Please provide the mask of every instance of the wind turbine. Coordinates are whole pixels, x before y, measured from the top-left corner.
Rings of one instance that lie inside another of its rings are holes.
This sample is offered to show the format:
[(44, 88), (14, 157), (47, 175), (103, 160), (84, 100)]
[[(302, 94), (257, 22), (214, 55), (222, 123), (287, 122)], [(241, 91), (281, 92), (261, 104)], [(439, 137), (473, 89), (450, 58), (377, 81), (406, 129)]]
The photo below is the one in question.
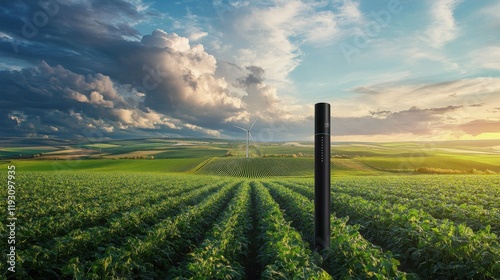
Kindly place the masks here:
[[(248, 158), (249, 146), (249, 137), (251, 137), (251, 132), (250, 132), (255, 123), (256, 123), (257, 119), (256, 119), (251, 126), (247, 129), (239, 126), (233, 125), (233, 126), (245, 131), (246, 131), (246, 158)], [(253, 140), (253, 137), (252, 138)]]

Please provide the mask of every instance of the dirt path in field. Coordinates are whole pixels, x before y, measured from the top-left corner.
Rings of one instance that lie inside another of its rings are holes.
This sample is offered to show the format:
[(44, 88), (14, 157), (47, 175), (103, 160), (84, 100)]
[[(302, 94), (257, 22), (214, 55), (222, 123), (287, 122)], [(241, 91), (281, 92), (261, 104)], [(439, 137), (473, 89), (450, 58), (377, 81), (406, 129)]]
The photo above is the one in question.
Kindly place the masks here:
[(252, 186), (251, 193), (251, 207), (252, 227), (252, 231), (247, 234), (249, 241), (249, 250), (246, 262), (244, 265), (246, 274), (246, 279), (260, 279), (261, 269), (258, 263), (258, 244), (256, 234), (258, 230), (257, 223), (256, 204), (254, 190)]

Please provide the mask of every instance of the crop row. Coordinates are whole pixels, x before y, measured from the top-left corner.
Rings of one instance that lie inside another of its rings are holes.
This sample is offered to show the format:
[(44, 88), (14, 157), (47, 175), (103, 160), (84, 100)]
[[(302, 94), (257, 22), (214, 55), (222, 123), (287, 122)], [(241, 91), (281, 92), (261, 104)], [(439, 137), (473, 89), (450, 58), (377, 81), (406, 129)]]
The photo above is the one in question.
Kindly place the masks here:
[[(331, 246), (319, 254), (311, 251), (314, 225), (313, 185), (311, 179), (249, 180), (191, 175), (187, 176), (119, 174), (67, 173), (61, 177), (35, 172), (20, 177), (20, 215), (24, 215), (19, 228), (17, 278), (54, 278), (96, 279), (111, 278), (244, 279), (249, 276), (249, 270), (253, 268), (262, 279), (325, 279), (336, 278), (410, 279), (415, 275), (397, 270), (401, 260), (406, 270), (415, 271), (424, 279), (493, 279), (500, 274), (500, 248), (497, 236), (489, 232), (497, 199), (484, 196), (494, 194), (498, 188), (479, 183), (465, 176), (460, 178), (453, 191), (464, 190), (470, 197), (476, 192), (482, 200), (467, 199), (471, 205), (444, 204), (453, 192), (439, 189), (448, 185), (429, 176), (422, 176), (425, 182), (417, 186), (408, 177), (404, 180), (397, 177), (337, 179), (332, 185)], [(448, 205), (455, 213), (455, 221), (482, 223), (484, 229), (474, 231), (465, 225), (446, 220)], [(6, 239), (6, 226), (0, 224), (0, 239)], [(490, 203), (481, 212), (476, 204), (486, 200)], [(43, 214), (35, 214), (38, 204), (43, 206)], [(461, 193), (459, 198), (450, 199), (457, 202), (467, 200)], [(475, 184), (476, 188), (466, 190), (467, 184)]]
[(263, 186), (260, 182), (252, 182), (257, 212), (257, 222), (258, 226), (257, 233), (259, 244), (262, 244), (259, 251), (260, 261), (262, 269), (261, 277), (267, 279), (330, 279), (329, 275), (319, 267), (317, 266), (312, 257), (312, 253), (298, 232), (286, 221), (277, 203), (270, 194), (268, 189)]
[(148, 178), (134, 174), (120, 174), (120, 176), (111, 176), (105, 173), (91, 173), (83, 172), (79, 173), (63, 172), (52, 173), (42, 172), (30, 172), (28, 173), (21, 173), (17, 179), (23, 187), (23, 192), (19, 193), (19, 199), (22, 199), (24, 204), (18, 214), (19, 218), (28, 219), (34, 219), (45, 216), (54, 216), (64, 213), (80, 211), (82, 203), (88, 207), (102, 207), (108, 204), (112, 204), (118, 200), (123, 200), (133, 198), (140, 194), (149, 195), (163, 191), (171, 186), (189, 182), (190, 185), (197, 184), (201, 184), (203, 180), (196, 178), (188, 178), (184, 176), (166, 176), (149, 175)]
[[(367, 279), (371, 278), (382, 279), (405, 279), (410, 278), (412, 276), (398, 270), (399, 261), (393, 257), (390, 252), (384, 252), (378, 247), (372, 244), (363, 238), (358, 231), (359, 226), (346, 225), (346, 219), (340, 219), (331, 214), (331, 244), (327, 251), (323, 253), (324, 260), (323, 265), (328, 273), (336, 279), (344, 279), (353, 277)], [(285, 212), (292, 221), (292, 225), (297, 228), (304, 237), (308, 237), (312, 247), (314, 232), (314, 205), (313, 201), (301, 195), (278, 183), (273, 183), (267, 182), (265, 184), (269, 189), (274, 199), (282, 205)]]
[[(400, 204), (390, 204), (383, 201), (369, 201), (360, 197), (337, 193), (332, 193), (332, 211), (341, 216), (348, 216), (351, 223), (363, 225), (363, 235), (382, 244), (386, 248), (402, 256), (405, 261), (413, 265), (424, 278), (436, 278), (459, 279), (463, 278), (486, 279), (493, 279), (500, 274), (500, 249), (496, 235), (489, 232), (489, 228), (475, 232), (464, 224), (456, 224), (451, 221), (436, 219), (424, 211), (410, 208)], [(289, 183), (289, 187), (311, 198), (313, 197), (313, 188)]]
[[(346, 189), (367, 192), (374, 192), (384, 194), (392, 194), (403, 198), (412, 199), (421, 198), (430, 201), (442, 201), (451, 204), (460, 205), (464, 204), (481, 206), (487, 209), (496, 209), (500, 208), (500, 176), (448, 175), (432, 176), (434, 175), (419, 175), (417, 176), (390, 176), (368, 177), (364, 176), (344, 178), (336, 178), (332, 184), (332, 191)], [(292, 180), (307, 185), (311, 184), (312, 180), (300, 180)]]
[(474, 230), (479, 230), (484, 229), (489, 226), (492, 232), (500, 233), (500, 209), (497, 208), (487, 209), (480, 205), (460, 204), (462, 205), (452, 204), (445, 200), (441, 199), (430, 200), (424, 197), (405, 198), (395, 194), (385, 194), (380, 192), (367, 190), (362, 190), (358, 188), (347, 188), (343, 187), (342, 189), (334, 189), (335, 192), (354, 196), (358, 196), (371, 201), (384, 201), (393, 204), (403, 204), (414, 209), (420, 209), (428, 213), (438, 219), (448, 219), (458, 223), (465, 223)]
[(131, 236), (145, 234), (150, 228), (153, 225), (159, 221), (164, 220), (185, 210), (186, 206), (198, 204), (206, 198), (206, 196), (220, 189), (224, 182), (220, 182), (216, 184), (207, 185), (202, 188), (198, 188), (191, 191), (186, 187), (187, 192), (182, 196), (165, 199), (159, 203), (142, 205), (131, 210), (120, 214), (111, 218), (103, 225), (95, 226), (83, 229), (74, 229), (66, 235), (55, 238), (42, 244), (33, 244), (27, 249), (20, 251), (21, 263), (28, 274), (35, 274), (40, 273), (46, 275), (53, 273), (59, 273), (60, 267), (64, 265), (69, 258), (79, 257), (79, 259), (91, 259), (95, 253), (105, 251), (105, 244), (113, 244), (117, 245), (125, 241), (127, 236)]
[(266, 161), (253, 159), (229, 158), (219, 159), (217, 158), (204, 165), (197, 173), (210, 174), (222, 176), (253, 178), (263, 178), (279, 174), (286, 174), (286, 170), (282, 164), (272, 159), (267, 159)]
[[(24, 234), (23, 242), (18, 244), (21, 250), (27, 244), (42, 244), (55, 237), (65, 235), (76, 229), (83, 229), (106, 224), (111, 220), (120, 219), (124, 214), (127, 215), (135, 213), (149, 213), (145, 209), (154, 210), (161, 214), (161, 210), (165, 208), (165, 204), (173, 201), (172, 197), (178, 196), (187, 192), (203, 187), (203, 183), (197, 184), (191, 184), (187, 185), (182, 182), (175, 182), (167, 187), (148, 189), (140, 192), (139, 186), (127, 188), (134, 190), (130, 195), (121, 197), (101, 199), (102, 204), (98, 205), (86, 203), (73, 203), (72, 208), (60, 213), (37, 218), (30, 218), (24, 220), (31, 225), (23, 230)], [(80, 192), (75, 192), (73, 196), (78, 196)]]
[[(392, 176), (388, 177), (364, 177), (335, 180), (331, 187), (332, 192), (358, 196), (374, 201), (383, 201), (393, 204), (403, 204), (411, 208), (423, 210), (438, 219), (448, 219), (458, 223), (465, 223), (474, 230), (480, 230), (490, 226), (492, 231), (498, 235), (500, 231), (500, 208), (494, 205), (500, 205), (500, 180), (496, 186), (494, 181), (500, 177), (490, 176), (458, 176), (448, 177), (425, 176), (411, 177)], [(306, 186), (312, 184), (310, 180), (303, 180), (299, 182)], [(418, 178), (418, 180), (409, 180), (409, 178)], [(490, 182), (484, 178), (491, 178)]]
[(175, 261), (181, 257), (203, 237), (204, 233), (217, 218), (219, 213), (224, 209), (228, 202), (234, 194), (237, 184), (226, 184), (220, 191), (207, 197), (197, 205), (186, 208), (184, 212), (174, 217), (162, 220), (149, 229), (144, 235), (131, 236), (120, 246), (109, 245), (95, 260), (82, 260), (78, 257), (71, 259), (68, 265), (64, 267), (63, 273), (78, 278), (85, 277), (89, 279), (118, 278), (132, 278), (136, 277), (153, 278), (165, 277), (166, 272), (171, 268)]
[(240, 187), (229, 205), (221, 216), (223, 216), (218, 223), (214, 225), (208, 235), (198, 248), (194, 252), (190, 253), (186, 261), (179, 266), (170, 270), (168, 274), (168, 279), (228, 279), (240, 279), (245, 278), (244, 260), (248, 253), (249, 241), (248, 235), (252, 229), (250, 211), (251, 204), (250, 189), (249, 183), (245, 182)]
[(298, 176), (311, 175), (311, 167), (313, 166), (313, 162), (311, 158), (275, 158), (271, 157), (259, 158), (237, 158), (230, 157), (226, 158), (214, 158), (203, 163), (195, 169), (195, 173), (204, 174), (235, 177), (252, 178), (265, 178), (275, 176)]

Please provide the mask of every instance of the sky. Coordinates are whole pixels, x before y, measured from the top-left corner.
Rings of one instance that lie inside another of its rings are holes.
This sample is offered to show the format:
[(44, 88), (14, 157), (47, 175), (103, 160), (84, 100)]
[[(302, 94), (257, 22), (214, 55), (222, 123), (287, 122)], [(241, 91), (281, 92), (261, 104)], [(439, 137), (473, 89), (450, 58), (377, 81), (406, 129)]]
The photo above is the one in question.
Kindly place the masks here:
[(38, 1), (1, 1), (0, 11), (0, 137), (118, 139), (123, 138), (182, 137), (244, 139), (245, 133), (234, 126), (248, 127), (257, 120), (251, 132), (254, 141), (313, 140), (314, 103), (327, 102), (332, 106), (332, 141), (419, 141), (500, 139), (500, 12), (500, 2), (493, 0), (476, 1), (470, 0), (301, 0), (247, 1), (225, 0), (204, 1), (88, 0), (42, 0)]

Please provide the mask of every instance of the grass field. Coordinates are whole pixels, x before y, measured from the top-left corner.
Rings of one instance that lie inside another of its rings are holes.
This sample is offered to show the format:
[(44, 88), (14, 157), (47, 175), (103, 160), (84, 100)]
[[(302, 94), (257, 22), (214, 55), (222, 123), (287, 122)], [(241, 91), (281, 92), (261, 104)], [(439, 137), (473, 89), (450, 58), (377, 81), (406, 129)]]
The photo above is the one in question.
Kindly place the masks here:
[[(11, 152), (46, 151), (36, 158), (13, 158), (0, 161), (0, 180), (7, 181), (8, 166), (15, 166), (15, 195), (18, 232), (16, 239), (16, 274), (7, 273), (8, 262), (1, 262), (2, 276), (20, 279), (101, 279), (105, 278), (225, 279), (496, 279), (500, 274), (500, 174), (499, 143), (494, 141), (474, 143), (342, 143), (332, 146), (331, 247), (319, 253), (313, 252), (313, 189), (314, 162), (310, 143), (267, 143), (255, 146), (262, 157), (243, 158), (244, 150), (240, 142), (199, 140), (144, 139), (115, 141), (74, 146), (62, 141), (49, 140), (53, 147), (37, 142), (15, 148), (13, 140), (0, 150)], [(437, 174), (455, 171), (465, 174), (445, 175), (424, 175), (419, 172), (420, 167)], [(7, 240), (7, 226), (3, 223), (0, 228), (0, 239)], [(49, 158), (45, 154), (75, 156), (57, 159)], [(91, 156), (80, 155), (82, 150), (92, 150)], [(1, 199), (0, 207), (7, 209), (7, 200)]]

